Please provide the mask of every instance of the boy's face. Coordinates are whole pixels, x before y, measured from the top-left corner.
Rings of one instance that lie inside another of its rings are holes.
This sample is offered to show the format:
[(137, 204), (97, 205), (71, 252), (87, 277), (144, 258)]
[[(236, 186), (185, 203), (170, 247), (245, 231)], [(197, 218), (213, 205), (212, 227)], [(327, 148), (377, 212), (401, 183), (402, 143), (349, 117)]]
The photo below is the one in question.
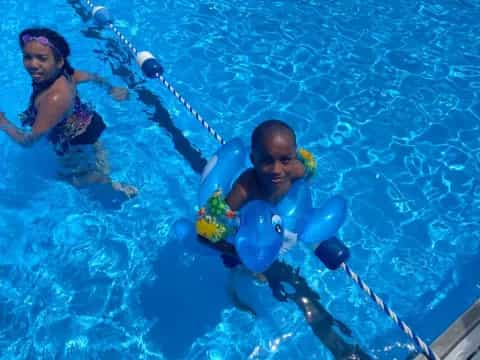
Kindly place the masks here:
[(252, 149), (251, 158), (256, 173), (263, 188), (270, 193), (282, 193), (287, 192), (291, 185), (292, 174), (294, 163), (296, 159), (296, 145), (294, 139), (289, 133), (283, 132), (279, 132), (268, 136), (264, 136), (260, 143)]

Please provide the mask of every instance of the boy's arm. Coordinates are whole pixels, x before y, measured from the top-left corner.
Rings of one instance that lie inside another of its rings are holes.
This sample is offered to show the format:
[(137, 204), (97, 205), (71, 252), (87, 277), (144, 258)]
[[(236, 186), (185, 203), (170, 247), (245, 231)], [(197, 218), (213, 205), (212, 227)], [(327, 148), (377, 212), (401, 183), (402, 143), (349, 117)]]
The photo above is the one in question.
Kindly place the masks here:
[(253, 178), (254, 174), (252, 169), (249, 169), (242, 174), (236, 181), (233, 186), (231, 190), (225, 199), (231, 210), (236, 211), (240, 209), (246, 202), (250, 200), (250, 196), (253, 192), (253, 185), (254, 187)]
[(207, 239), (199, 235), (197, 237), (198, 241), (205, 245), (217, 250), (223, 254), (229, 255), (232, 256), (237, 256), (237, 254), (234, 246), (226, 241), (224, 240), (219, 241), (214, 243)]
[[(249, 191), (251, 186), (249, 184), (251, 176), (248, 169), (236, 180), (231, 190), (225, 199), (226, 202), (232, 211), (236, 211), (242, 207), (249, 199)], [(235, 247), (231, 244), (224, 240), (213, 242), (199, 235), (197, 238), (199, 242), (220, 252), (225, 265), (229, 267), (232, 267), (240, 263)]]
[[(242, 207), (245, 203), (251, 199), (251, 194), (255, 193), (255, 175), (252, 168), (244, 172), (235, 182), (231, 190), (225, 199), (225, 201), (232, 211), (236, 211)], [(227, 267), (232, 267), (241, 263), (238, 257), (235, 247), (224, 239), (222, 240), (213, 242), (206, 238), (198, 234), (197, 239), (201, 243), (210, 247), (220, 252), (224, 263)]]

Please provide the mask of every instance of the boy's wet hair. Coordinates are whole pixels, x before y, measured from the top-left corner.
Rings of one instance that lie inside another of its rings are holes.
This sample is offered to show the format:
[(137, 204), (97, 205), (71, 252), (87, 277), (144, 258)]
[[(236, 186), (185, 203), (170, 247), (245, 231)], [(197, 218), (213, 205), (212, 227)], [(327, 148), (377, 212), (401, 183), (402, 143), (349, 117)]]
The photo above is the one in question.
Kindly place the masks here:
[(55, 31), (48, 28), (43, 28), (39, 27), (37, 28), (28, 28), (23, 30), (19, 35), (19, 43), (21, 50), (25, 45), (23, 38), (24, 35), (29, 35), (33, 37), (38, 37), (42, 36), (47, 38), (49, 42), (53, 45), (57, 51), (53, 51), (54, 56), (57, 62), (60, 60), (59, 55), (63, 58), (65, 64), (64, 67), (65, 71), (69, 74), (72, 75), (74, 71), (73, 67), (69, 63), (67, 59), (70, 54), (70, 47), (68, 43), (64, 37)]
[(295, 145), (296, 143), (296, 136), (294, 130), (286, 123), (280, 120), (271, 119), (273, 120), (268, 120), (263, 122), (256, 127), (253, 132), (251, 138), (251, 145), (252, 149), (256, 148), (262, 141), (267, 135), (280, 134), (285, 134), (292, 137)]

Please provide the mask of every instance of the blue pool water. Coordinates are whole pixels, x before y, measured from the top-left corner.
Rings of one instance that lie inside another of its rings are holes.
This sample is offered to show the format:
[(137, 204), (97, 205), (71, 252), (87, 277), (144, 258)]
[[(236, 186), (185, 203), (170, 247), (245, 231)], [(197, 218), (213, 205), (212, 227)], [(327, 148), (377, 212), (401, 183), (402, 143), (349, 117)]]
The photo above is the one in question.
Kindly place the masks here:
[[(349, 264), (423, 338), (430, 342), (480, 295), (480, 179), (480, 24), (480, 4), (471, 0), (450, 0), (426, 2), (281, 0), (277, 1), (105, 1), (121, 31), (140, 49), (148, 49), (161, 60), (167, 78), (226, 140), (238, 136), (247, 142), (250, 132), (261, 120), (280, 117), (296, 129), (299, 143), (317, 154), (320, 171), (313, 184), (315, 205), (319, 206), (331, 193), (341, 193), (349, 202), (348, 220), (339, 234), (353, 252)], [(22, 28), (34, 25), (52, 26), (66, 36), (71, 45), (73, 66), (102, 74), (115, 84), (131, 88), (129, 101), (115, 102), (94, 86), (82, 85), (80, 92), (104, 117), (109, 127), (103, 138), (109, 155), (113, 178), (138, 186), (141, 194), (118, 209), (102, 206), (94, 197), (55, 179), (55, 159), (44, 142), (24, 151), (0, 133), (0, 359), (68, 358), (81, 359), (333, 359), (331, 342), (354, 345), (374, 359), (405, 359), (412, 351), (411, 343), (342, 272), (329, 272), (302, 246), (285, 257), (317, 294), (319, 322), (310, 326), (296, 303), (276, 301), (267, 287), (242, 277), (237, 282), (239, 294), (259, 312), (257, 319), (233, 306), (225, 290), (230, 277), (217, 257), (203, 257), (182, 247), (169, 237), (170, 226), (179, 218), (193, 216), (200, 168), (218, 145), (159, 82), (144, 80), (126, 49), (117, 43), (113, 33), (94, 26), (81, 1), (1, 1), (2, 21), (0, 110), (13, 120), (27, 104), (31, 84), (22, 66), (16, 36)]]

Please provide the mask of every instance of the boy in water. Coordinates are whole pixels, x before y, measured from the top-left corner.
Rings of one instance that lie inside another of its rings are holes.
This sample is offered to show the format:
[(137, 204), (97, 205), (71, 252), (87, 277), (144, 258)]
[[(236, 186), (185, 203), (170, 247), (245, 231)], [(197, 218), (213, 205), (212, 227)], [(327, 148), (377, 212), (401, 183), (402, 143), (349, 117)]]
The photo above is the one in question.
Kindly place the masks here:
[[(243, 172), (233, 185), (232, 189), (226, 198), (226, 202), (232, 211), (237, 211), (248, 202), (254, 200), (262, 200), (275, 204), (279, 202), (288, 192), (295, 181), (301, 178), (311, 176), (315, 170), (313, 161), (305, 152), (297, 154), (296, 135), (290, 126), (280, 120), (268, 120), (256, 127), (251, 138), (251, 160), (253, 167)], [(337, 327), (346, 337), (351, 337), (351, 331), (346, 325), (335, 319), (323, 307), (319, 301), (319, 295), (309, 287), (305, 279), (299, 274), (299, 270), (277, 259), (263, 274), (257, 274), (257, 278), (268, 282), (274, 296), (281, 301), (291, 300), (302, 310), (309, 325), (314, 333), (332, 353), (336, 359), (372, 359), (357, 346), (348, 342), (332, 328)], [(223, 240), (213, 243), (206, 239), (199, 237), (202, 242), (221, 251), (224, 264), (228, 267), (234, 268), (241, 263), (234, 246)], [(254, 310), (242, 302), (233, 290), (232, 297), (237, 306), (254, 314)], [(282, 284), (289, 284), (295, 292), (286, 292)]]
[(277, 120), (269, 120), (260, 124), (253, 132), (251, 140), (251, 153), (250, 157), (253, 165), (253, 168), (247, 170), (238, 178), (226, 199), (227, 203), (234, 212), (239, 209), (249, 201), (254, 200), (264, 200), (276, 204), (289, 190), (294, 181), (304, 176), (306, 172), (303, 164), (297, 157), (296, 137), (294, 131), (284, 122)]
[[(252, 134), (251, 141), (251, 152), (250, 157), (253, 167), (244, 171), (236, 181), (225, 200), (231, 211), (237, 211), (248, 202), (254, 200), (263, 200), (276, 205), (288, 192), (295, 181), (303, 177), (311, 176), (314, 171), (313, 166), (305, 167), (305, 160), (299, 158), (297, 152), (296, 137), (292, 127), (279, 120), (267, 120), (256, 127)], [(212, 243), (206, 239), (200, 238), (202, 242), (223, 252), (222, 257), (227, 266), (233, 266), (239, 263), (234, 246), (224, 241)], [(290, 248), (291, 244), (286, 244), (286, 238), (283, 244)]]

